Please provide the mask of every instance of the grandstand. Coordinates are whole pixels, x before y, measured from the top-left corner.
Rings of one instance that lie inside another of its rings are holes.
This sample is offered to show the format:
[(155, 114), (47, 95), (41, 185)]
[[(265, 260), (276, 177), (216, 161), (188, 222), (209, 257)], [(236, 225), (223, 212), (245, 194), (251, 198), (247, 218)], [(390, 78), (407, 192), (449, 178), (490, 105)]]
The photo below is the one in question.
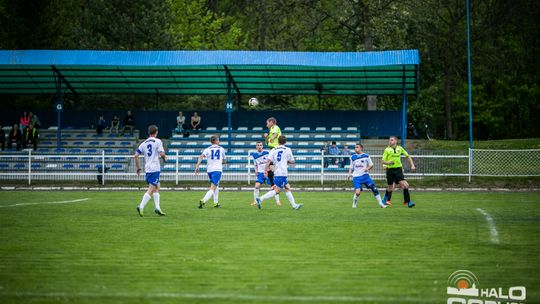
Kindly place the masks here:
[[(133, 135), (127, 135), (109, 134), (105, 132), (101, 135), (97, 135), (95, 130), (83, 129), (67, 129), (62, 131), (61, 142), (62, 148), (57, 148), (57, 134), (56, 129), (39, 129), (40, 139), (36, 152), (29, 149), (21, 151), (10, 149), (0, 152), (0, 172), (26, 172), (30, 169), (37, 172), (46, 173), (58, 173), (95, 172), (104, 166), (110, 171), (125, 172), (129, 169), (130, 164), (128, 156), (132, 155), (139, 135), (137, 130)], [(33, 156), (30, 162), (27, 156), (30, 152)], [(103, 164), (103, 157), (107, 164)]]

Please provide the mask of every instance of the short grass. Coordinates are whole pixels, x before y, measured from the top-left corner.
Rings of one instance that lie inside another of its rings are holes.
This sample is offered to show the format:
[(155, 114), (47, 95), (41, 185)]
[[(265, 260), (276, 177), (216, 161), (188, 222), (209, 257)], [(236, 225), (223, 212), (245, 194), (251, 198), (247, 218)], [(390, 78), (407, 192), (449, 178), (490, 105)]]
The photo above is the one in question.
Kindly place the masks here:
[[(294, 302), (317, 303), (446, 303), (447, 277), (456, 270), (468, 269), (477, 275), (481, 288), (527, 286), (527, 303), (540, 302), (540, 193), (412, 193), (418, 206), (410, 210), (398, 204), (402, 193), (395, 193), (393, 209), (379, 209), (370, 193), (363, 193), (359, 208), (351, 209), (351, 193), (338, 192), (310, 193), (295, 192), (295, 198), (305, 206), (298, 212), (292, 211), (283, 196), (284, 206), (278, 207), (271, 201), (265, 202), (261, 211), (250, 206), (251, 192), (220, 192), (223, 208), (196, 209), (197, 202), (203, 192), (162, 192), (162, 206), (167, 216), (159, 217), (152, 213), (152, 201), (147, 207), (143, 219), (136, 216), (135, 207), (143, 193), (137, 192), (22, 192), (0, 192), (0, 303), (289, 303)], [(480, 208), (492, 216), (500, 243), (492, 242), (487, 220), (476, 208)], [(62, 204), (49, 203), (85, 199), (89, 200)]]

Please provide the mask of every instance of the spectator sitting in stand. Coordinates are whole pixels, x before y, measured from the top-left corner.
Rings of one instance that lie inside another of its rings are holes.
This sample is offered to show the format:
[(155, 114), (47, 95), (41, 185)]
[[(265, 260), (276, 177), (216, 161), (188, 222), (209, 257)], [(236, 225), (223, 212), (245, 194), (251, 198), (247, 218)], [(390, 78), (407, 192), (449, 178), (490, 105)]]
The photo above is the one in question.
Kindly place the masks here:
[(182, 133), (186, 128), (185, 120), (186, 120), (184, 115), (183, 115), (182, 111), (179, 111), (176, 120), (176, 125), (175, 132), (180, 133)]
[(41, 128), (41, 123), (38, 116), (32, 112), (29, 112), (30, 124), (32, 124), (36, 129)]
[(29, 124), (30, 122), (30, 117), (28, 116), (26, 111), (24, 111), (22, 116), (20, 118), (19, 129), (21, 132), (22, 133)]
[(347, 165), (349, 165), (350, 161), (351, 153), (348, 147), (348, 145), (344, 145), (342, 150), (341, 153), (343, 156), (341, 164), (342, 169), (343, 168)]
[(19, 129), (19, 128), (18, 124), (14, 124), (12, 128), (9, 133), (9, 143), (8, 147), (10, 148), (14, 145), (16, 146), (16, 150), (20, 150), (21, 149), (22, 139), (22, 133)]
[(122, 132), (121, 133), (122, 137), (123, 136), (127, 128), (130, 132), (130, 136), (133, 136), (133, 132), (135, 123), (135, 119), (134, 116), (130, 110), (128, 110), (126, 115), (124, 119), (124, 127)]
[(33, 151), (37, 150), (38, 132), (36, 128), (34, 128), (32, 124), (28, 124), (30, 125), (25, 129), (24, 135), (23, 146), (26, 149), (30, 143), (33, 145)]
[(113, 134), (113, 130), (117, 135), (119, 132), (120, 120), (118, 116), (116, 115), (114, 115), (114, 117), (111, 122), (110, 133), (111, 134)]
[(0, 125), (0, 134), (1, 150), (3, 151), (5, 149), (5, 145), (6, 135), (2, 125)]
[(329, 159), (328, 157), (324, 157), (325, 156), (329, 155), (328, 147), (328, 143), (326, 141), (323, 146), (320, 150), (321, 150), (323, 155), (323, 159), (324, 168), (327, 168), (329, 164)]
[(200, 130), (201, 128), (201, 118), (198, 114), (198, 112), (194, 112), (193, 116), (191, 118), (191, 129), (194, 130)]
[(98, 121), (96, 129), (97, 134), (101, 136), (103, 132), (103, 131), (106, 127), (106, 122), (103, 115), (100, 115)]
[[(335, 141), (333, 141), (331, 145), (328, 150), (329, 150), (329, 155), (340, 155), (340, 152), (338, 147), (337, 146)], [(340, 161), (340, 158), (335, 157), (331, 157), (333, 158), (330, 158), (330, 163), (333, 165), (338, 165)]]

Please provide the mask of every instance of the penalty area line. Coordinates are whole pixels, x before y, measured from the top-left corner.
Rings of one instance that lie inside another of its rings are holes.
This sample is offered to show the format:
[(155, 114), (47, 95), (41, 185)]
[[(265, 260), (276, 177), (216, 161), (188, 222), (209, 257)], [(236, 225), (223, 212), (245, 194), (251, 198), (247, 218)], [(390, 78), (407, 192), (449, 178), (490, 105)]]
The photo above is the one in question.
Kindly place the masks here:
[(480, 212), (485, 217), (486, 221), (487, 222), (491, 237), (491, 242), (495, 244), (499, 244), (498, 232), (495, 225), (495, 222), (491, 215), (486, 212), (482, 209), (480, 208), (476, 208), (476, 210)]
[(81, 202), (89, 200), (89, 198), (84, 198), (80, 199), (70, 200), (64, 201), (60, 201), (46, 202), (26, 203), (19, 203), (11, 205), (0, 205), (0, 208), (12, 207), (25, 206), (32, 205), (51, 204), (65, 204)]

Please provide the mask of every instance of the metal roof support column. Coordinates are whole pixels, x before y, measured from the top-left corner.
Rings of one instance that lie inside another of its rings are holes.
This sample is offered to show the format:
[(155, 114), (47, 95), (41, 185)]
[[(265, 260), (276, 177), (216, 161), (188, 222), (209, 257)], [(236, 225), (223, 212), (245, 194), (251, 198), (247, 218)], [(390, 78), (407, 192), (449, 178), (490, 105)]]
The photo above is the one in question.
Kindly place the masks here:
[(61, 76), (56, 69), (53, 69), (55, 84), (56, 88), (55, 105), (55, 110), (57, 114), (57, 149), (61, 149), (61, 113), (63, 110), (63, 105), (62, 94), (63, 96), (62, 87), (62, 81)]
[(407, 134), (407, 104), (406, 83), (406, 68), (404, 64), (403, 68), (402, 89), (402, 129), (401, 140), (401, 144), (405, 149), (405, 145)]
[(232, 150), (232, 143), (231, 139), (232, 135), (231, 128), (232, 130), (231, 121), (231, 117), (233, 109), (233, 103), (232, 84), (232, 80), (230, 74), (227, 73), (227, 97), (226, 110), (228, 117), (228, 152), (230, 153)]

